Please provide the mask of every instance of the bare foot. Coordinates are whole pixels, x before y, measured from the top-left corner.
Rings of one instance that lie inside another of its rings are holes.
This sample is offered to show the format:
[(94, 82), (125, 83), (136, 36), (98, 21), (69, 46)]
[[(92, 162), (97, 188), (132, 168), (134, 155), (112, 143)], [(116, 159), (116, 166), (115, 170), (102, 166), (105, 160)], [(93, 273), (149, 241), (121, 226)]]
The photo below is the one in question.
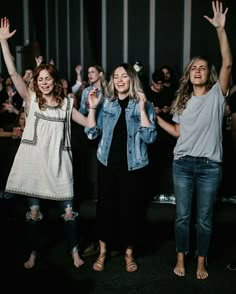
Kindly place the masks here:
[(74, 261), (74, 265), (77, 269), (78, 268), (84, 264), (84, 262), (80, 257), (78, 251), (76, 251), (72, 253), (72, 257)]
[(185, 271), (184, 258), (184, 254), (182, 253), (177, 253), (177, 261), (176, 265), (174, 269), (174, 273), (177, 275), (182, 277), (185, 276)]
[(24, 263), (24, 267), (27, 269), (31, 269), (35, 266), (36, 256), (35, 254), (31, 253), (31, 254), (28, 260)]
[(197, 279), (206, 279), (208, 277), (208, 273), (205, 267), (205, 257), (199, 256), (198, 258), (198, 262), (196, 275)]

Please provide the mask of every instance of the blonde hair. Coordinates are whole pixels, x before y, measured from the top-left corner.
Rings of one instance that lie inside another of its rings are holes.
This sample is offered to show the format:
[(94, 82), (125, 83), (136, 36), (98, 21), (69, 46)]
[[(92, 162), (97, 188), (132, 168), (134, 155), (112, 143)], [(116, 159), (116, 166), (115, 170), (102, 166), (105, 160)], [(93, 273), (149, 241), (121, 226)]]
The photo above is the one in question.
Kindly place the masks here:
[(186, 107), (188, 101), (191, 97), (193, 90), (193, 86), (190, 80), (190, 71), (194, 63), (198, 61), (202, 60), (206, 61), (209, 71), (208, 78), (206, 85), (206, 88), (209, 90), (214, 85), (218, 78), (218, 76), (215, 68), (214, 65), (210, 65), (208, 59), (205, 57), (201, 56), (197, 56), (192, 58), (185, 68), (184, 72), (179, 82), (179, 88), (177, 91), (177, 96), (173, 102), (172, 101), (171, 109), (171, 113), (177, 113), (181, 114)]
[(131, 64), (126, 63), (122, 63), (114, 68), (111, 74), (110, 80), (108, 86), (108, 91), (110, 99), (113, 100), (117, 97), (117, 90), (115, 89), (114, 80), (114, 74), (117, 68), (122, 67), (123, 67), (130, 79), (130, 83), (129, 94), (130, 99), (133, 99), (137, 101), (140, 99), (138, 95), (138, 92), (143, 92), (142, 84), (141, 83), (137, 73)]

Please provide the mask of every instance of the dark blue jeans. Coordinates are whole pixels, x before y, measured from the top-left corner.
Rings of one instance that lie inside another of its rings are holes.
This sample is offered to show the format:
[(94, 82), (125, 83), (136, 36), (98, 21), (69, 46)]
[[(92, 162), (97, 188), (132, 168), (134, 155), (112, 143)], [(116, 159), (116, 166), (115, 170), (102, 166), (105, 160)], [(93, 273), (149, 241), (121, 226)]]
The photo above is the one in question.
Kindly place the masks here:
[[(29, 210), (26, 215), (27, 226), (28, 236), (28, 250), (32, 253), (37, 254), (42, 251), (41, 236), (41, 222), (43, 218), (43, 214), (40, 210), (40, 206), (41, 200), (37, 198), (28, 197), (27, 199)], [(64, 214), (61, 215), (64, 221), (64, 231), (66, 239), (69, 252), (79, 251), (78, 244), (78, 226), (77, 219), (78, 213), (73, 211), (73, 217), (69, 219), (66, 216), (65, 210), (68, 208), (73, 208), (73, 200), (67, 200), (63, 201), (57, 201), (59, 206), (59, 210)], [(31, 217), (31, 213), (32, 209), (39, 211), (39, 215), (37, 219), (33, 220)]]
[(177, 252), (181, 252), (187, 254), (189, 250), (190, 229), (190, 225), (192, 205), (192, 201), (194, 189), (196, 189), (196, 220), (197, 242), (197, 252), (198, 256), (207, 256), (212, 233), (212, 226), (213, 210), (214, 204), (222, 177), (222, 170), (221, 163), (214, 162), (206, 158), (200, 157), (185, 156), (173, 162), (173, 178), (176, 201), (176, 214), (175, 227), (176, 249)]

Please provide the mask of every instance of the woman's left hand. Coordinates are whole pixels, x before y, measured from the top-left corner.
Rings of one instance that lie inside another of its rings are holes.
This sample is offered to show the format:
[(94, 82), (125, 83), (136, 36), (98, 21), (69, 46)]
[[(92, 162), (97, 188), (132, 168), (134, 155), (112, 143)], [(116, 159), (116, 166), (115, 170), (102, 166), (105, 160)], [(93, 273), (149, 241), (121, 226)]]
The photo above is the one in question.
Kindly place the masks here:
[(141, 92), (138, 92), (139, 101), (140, 109), (141, 110), (145, 110), (145, 105), (147, 100), (145, 94), (144, 93), (140, 91)]
[(212, 3), (212, 9), (214, 14), (213, 18), (209, 18), (208, 16), (204, 16), (204, 18), (208, 20), (215, 28), (225, 28), (226, 16), (228, 9), (227, 7), (223, 13), (223, 6), (222, 2), (216, 1), (216, 4), (213, 0)]

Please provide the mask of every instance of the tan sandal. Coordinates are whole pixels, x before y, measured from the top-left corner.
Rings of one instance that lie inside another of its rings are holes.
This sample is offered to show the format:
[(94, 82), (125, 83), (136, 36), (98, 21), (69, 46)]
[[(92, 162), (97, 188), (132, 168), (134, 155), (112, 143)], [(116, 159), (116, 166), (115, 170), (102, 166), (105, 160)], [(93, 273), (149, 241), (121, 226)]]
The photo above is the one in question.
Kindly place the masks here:
[(126, 271), (129, 272), (136, 272), (138, 270), (138, 266), (136, 262), (135, 263), (135, 259), (131, 256), (127, 255), (125, 256), (126, 264)]
[(104, 266), (105, 262), (106, 254), (102, 254), (101, 256), (100, 254), (93, 265), (93, 270), (98, 271), (102, 271), (104, 270)]

